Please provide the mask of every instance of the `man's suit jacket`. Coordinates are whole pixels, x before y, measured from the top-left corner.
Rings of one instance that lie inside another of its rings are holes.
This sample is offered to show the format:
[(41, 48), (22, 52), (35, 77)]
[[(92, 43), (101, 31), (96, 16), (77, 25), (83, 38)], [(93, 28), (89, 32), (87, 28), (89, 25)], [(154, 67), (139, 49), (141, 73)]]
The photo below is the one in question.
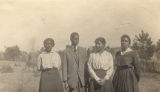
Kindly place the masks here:
[(67, 47), (64, 52), (64, 55), (62, 61), (62, 74), (63, 80), (68, 82), (69, 87), (74, 88), (77, 86), (77, 82), (79, 81), (80, 78), (80, 82), (81, 82), (83, 86), (85, 86), (86, 70), (86, 64), (88, 60), (87, 51), (85, 48), (79, 47), (78, 47), (76, 52), (74, 52), (74, 49), (70, 46), (71, 47)]

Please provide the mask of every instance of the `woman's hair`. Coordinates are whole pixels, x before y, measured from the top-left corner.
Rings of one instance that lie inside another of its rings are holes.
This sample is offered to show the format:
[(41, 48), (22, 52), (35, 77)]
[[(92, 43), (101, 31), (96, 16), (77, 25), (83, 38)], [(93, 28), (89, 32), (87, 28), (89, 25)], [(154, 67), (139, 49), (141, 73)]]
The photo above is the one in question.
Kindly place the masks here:
[(126, 34), (125, 34), (121, 36), (121, 42), (122, 40), (122, 39), (127, 38), (129, 42), (129, 44), (131, 44), (131, 40), (129, 36)]
[(46, 38), (43, 43), (44, 44), (45, 44), (49, 41), (51, 41), (51, 43), (54, 47), (55, 43), (54, 40), (51, 38)]
[(100, 42), (98, 41), (102, 42), (103, 45), (106, 45), (106, 41), (105, 38), (101, 37), (97, 37), (99, 38), (96, 38), (95, 43)]

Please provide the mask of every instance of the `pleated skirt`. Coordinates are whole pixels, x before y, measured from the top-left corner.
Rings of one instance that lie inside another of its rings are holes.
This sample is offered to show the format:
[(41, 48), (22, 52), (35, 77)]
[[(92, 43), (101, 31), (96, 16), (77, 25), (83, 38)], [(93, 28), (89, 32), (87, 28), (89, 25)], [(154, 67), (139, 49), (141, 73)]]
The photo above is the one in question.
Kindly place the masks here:
[(42, 71), (41, 74), (40, 82), (39, 87), (39, 92), (64, 92), (64, 91), (61, 79), (59, 71), (56, 69), (52, 69), (48, 71)]
[(129, 69), (117, 70), (115, 73), (113, 79), (113, 84), (114, 92), (139, 92), (138, 84), (135, 74), (131, 68), (127, 68)]

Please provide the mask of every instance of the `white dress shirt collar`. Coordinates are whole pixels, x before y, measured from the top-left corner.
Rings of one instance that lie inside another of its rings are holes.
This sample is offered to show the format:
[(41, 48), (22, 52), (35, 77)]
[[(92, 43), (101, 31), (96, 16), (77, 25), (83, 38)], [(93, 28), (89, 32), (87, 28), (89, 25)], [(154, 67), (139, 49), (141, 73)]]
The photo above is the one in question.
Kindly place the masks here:
[(128, 48), (124, 51), (121, 50), (121, 55), (125, 55), (128, 51), (129, 52), (133, 50), (130, 48)]
[[(78, 45), (76, 45), (75, 49), (77, 50), (78, 49)], [(72, 48), (74, 49), (74, 46), (72, 44), (71, 47)]]
[(45, 52), (42, 53), (55, 53), (56, 51), (52, 49), (50, 52), (43, 51)]

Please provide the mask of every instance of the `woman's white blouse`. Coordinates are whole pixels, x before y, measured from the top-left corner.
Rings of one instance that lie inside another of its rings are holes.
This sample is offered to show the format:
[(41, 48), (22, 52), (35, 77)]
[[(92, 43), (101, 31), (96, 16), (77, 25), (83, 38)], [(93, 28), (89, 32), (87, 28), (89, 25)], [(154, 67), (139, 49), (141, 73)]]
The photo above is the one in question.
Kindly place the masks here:
[(52, 52), (43, 52), (39, 55), (38, 60), (38, 69), (40, 70), (42, 66), (43, 68), (44, 69), (49, 68), (53, 68), (54, 67), (58, 69), (60, 69), (61, 65), (61, 61), (60, 57), (58, 53), (54, 51), (50, 51)]
[(101, 69), (106, 70), (106, 76), (104, 77), (106, 80), (110, 78), (113, 72), (113, 58), (111, 54), (109, 52), (105, 51), (104, 52), (100, 54), (101, 53), (94, 53), (90, 54), (89, 60), (88, 63), (88, 69), (91, 76), (93, 78), (96, 80), (100, 80), (100, 79), (96, 74), (94, 71), (94, 69)]

